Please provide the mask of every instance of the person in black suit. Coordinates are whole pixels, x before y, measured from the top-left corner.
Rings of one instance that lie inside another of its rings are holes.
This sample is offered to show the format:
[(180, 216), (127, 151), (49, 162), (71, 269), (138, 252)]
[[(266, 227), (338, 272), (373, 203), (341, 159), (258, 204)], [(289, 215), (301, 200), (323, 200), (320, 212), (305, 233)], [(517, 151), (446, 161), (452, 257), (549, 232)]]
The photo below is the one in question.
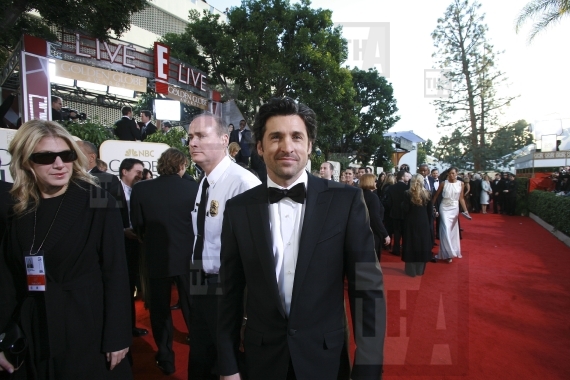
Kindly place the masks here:
[(135, 120), (132, 119), (132, 108), (128, 106), (124, 106), (121, 110), (123, 117), (115, 123), (114, 128), (114, 133), (119, 140), (128, 141), (141, 141), (141, 133), (140, 128), (137, 124)]
[[(117, 176), (101, 171), (97, 166), (98, 151), (96, 147), (93, 143), (83, 140), (85, 141), (77, 141), (78, 145), (83, 153), (87, 158), (87, 165), (85, 168), (87, 172), (98, 179), (98, 183), (100, 187), (110, 193), (117, 202), (121, 202), (121, 193), (120, 191), (121, 183)], [(100, 196), (95, 197), (92, 199), (104, 199), (105, 197), (103, 192)], [(93, 188), (98, 192), (97, 188)]]
[(137, 283), (139, 282), (139, 243), (137, 235), (134, 232), (130, 218), (130, 200), (133, 186), (142, 179), (142, 172), (144, 168), (142, 161), (131, 158), (127, 158), (122, 161), (119, 168), (120, 183), (119, 190), (119, 194), (124, 233), (125, 248), (128, 267), (131, 300), (132, 322), (132, 333), (134, 337), (139, 337), (148, 334), (148, 330), (136, 327), (135, 300), (134, 295)]
[(478, 214), (481, 210), (480, 200), (482, 188), (482, 180), (480, 174), (475, 173), (470, 181), (470, 186), (471, 202), (472, 210), (468, 210)]
[(151, 112), (147, 110), (143, 110), (140, 114), (141, 120), (144, 125), (141, 129), (141, 141), (143, 141), (149, 136), (157, 132), (157, 128), (151, 121), (152, 114)]
[(261, 157), (257, 152), (255, 149), (251, 152), (251, 159), (250, 168), (254, 170), (256, 172), (262, 183), (266, 183), (267, 181), (267, 174), (266, 165)]
[[(419, 167), (418, 173), (422, 175), (423, 179), (422, 180), (422, 184), (424, 188), (429, 192), (430, 199), (435, 193), (434, 182), (434, 178), (430, 176), (430, 170), (428, 164), (421, 164)], [(436, 245), (435, 244), (435, 233), (433, 221), (433, 218), (430, 218), (430, 231), (432, 238), (432, 246)]]
[(240, 145), (241, 149), (235, 158), (237, 162), (241, 162), (245, 164), (245, 165), (249, 165), (249, 159), (251, 155), (252, 147), (251, 148), (252, 143), (251, 132), (250, 130), (246, 129), (246, 120), (241, 120), (239, 124), (239, 129), (231, 132), (230, 136), (229, 143), (236, 142)]
[(55, 121), (61, 121), (62, 119), (61, 109), (63, 108), (62, 98), (57, 96), (52, 96), (51, 98), (52, 114), (52, 120)]
[(390, 244), (390, 237), (382, 221), (384, 217), (384, 208), (378, 197), (374, 192), (376, 188), (375, 181), (375, 176), (372, 174), (363, 174), (359, 181), (359, 186), (363, 191), (364, 200), (367, 207), (370, 220), (370, 226), (374, 235), (375, 248), (379, 262), (381, 257), (381, 249), (382, 243), (386, 245)]
[(137, 182), (132, 191), (130, 212), (133, 229), (143, 243), (150, 285), (150, 319), (154, 339), (158, 349), (156, 360), (160, 369), (168, 376), (175, 372), (175, 355), (172, 348), (173, 326), (170, 306), (171, 298), (171, 283), (175, 282), (178, 289), (180, 307), (188, 329), (190, 307), (188, 294), (190, 287), (190, 261), (193, 249), (188, 249), (188, 243), (194, 240), (191, 213), (187, 211), (193, 208), (199, 185), (194, 181), (183, 178), (188, 164), (188, 158), (176, 148), (168, 148), (158, 160), (158, 172), (160, 176), (155, 179)]
[(397, 183), (391, 186), (386, 193), (387, 202), (390, 207), (390, 218), (392, 219), (392, 223), (394, 234), (392, 254), (399, 256), (400, 255), (401, 241), (402, 236), (404, 215), (402, 211), (402, 204), (405, 199), (405, 193), (409, 186), (403, 181), (406, 174), (405, 170), (400, 170), (396, 176)]
[(517, 190), (516, 188), (515, 175), (509, 172), (508, 177), (508, 181), (503, 189), (503, 193), (505, 198), (504, 202), (505, 204), (505, 213), (511, 216), (515, 215)]
[(382, 273), (374, 249), (374, 240), (361, 190), (311, 175), (304, 170), (316, 136), (316, 118), (312, 110), (290, 98), (273, 99), (261, 106), (253, 128), (257, 142), (257, 149), (267, 165), (268, 181), (227, 201), (223, 220), (220, 276), (222, 287), (218, 316), (218, 363), (221, 379), (239, 379), (237, 359), (240, 342), (245, 286), (247, 290), (245, 330), (243, 342), (248, 379), (337, 379), (345, 337), (344, 277), (348, 277), (348, 292), (357, 349), (351, 379), (380, 379), (382, 370), (386, 314)]
[(497, 187), (497, 191), (500, 214), (506, 214), (506, 191), (504, 190), (508, 190), (509, 179), (508, 178), (508, 173), (504, 171), (501, 175), (501, 179), (498, 184)]

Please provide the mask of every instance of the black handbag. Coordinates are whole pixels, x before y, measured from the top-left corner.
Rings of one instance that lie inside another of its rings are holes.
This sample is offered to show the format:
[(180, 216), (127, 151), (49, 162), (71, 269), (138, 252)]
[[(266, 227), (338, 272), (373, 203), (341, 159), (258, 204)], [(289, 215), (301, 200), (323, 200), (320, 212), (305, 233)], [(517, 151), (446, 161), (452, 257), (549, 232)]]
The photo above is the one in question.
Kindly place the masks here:
[(19, 369), (23, 363), (27, 352), (27, 346), (28, 348), (27, 340), (22, 330), (17, 323), (11, 320), (7, 325), (3, 332), (0, 335), (0, 350), (4, 353), (7, 360), (13, 365), (15, 369)]

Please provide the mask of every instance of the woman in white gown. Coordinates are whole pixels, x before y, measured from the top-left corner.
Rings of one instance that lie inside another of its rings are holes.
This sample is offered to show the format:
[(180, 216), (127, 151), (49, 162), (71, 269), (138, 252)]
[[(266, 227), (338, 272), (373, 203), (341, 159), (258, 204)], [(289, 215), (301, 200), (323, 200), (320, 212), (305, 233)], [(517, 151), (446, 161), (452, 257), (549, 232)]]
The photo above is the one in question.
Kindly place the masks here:
[(461, 258), (461, 252), (458, 221), (459, 213), (459, 203), (463, 209), (468, 214), (463, 195), (464, 186), (463, 182), (457, 181), (457, 168), (453, 167), (449, 169), (447, 179), (439, 187), (432, 200), (434, 204), (441, 193), (443, 198), (440, 204), (439, 212), (440, 216), (440, 229), (439, 233), (440, 241), (440, 248), (436, 259), (446, 260), (450, 263), (454, 257)]
[(483, 178), (482, 185), (482, 189), (480, 197), (480, 203), (482, 208), (482, 212), (483, 214), (487, 214), (487, 207), (489, 203), (490, 195), (492, 192), (489, 175), (485, 174)]

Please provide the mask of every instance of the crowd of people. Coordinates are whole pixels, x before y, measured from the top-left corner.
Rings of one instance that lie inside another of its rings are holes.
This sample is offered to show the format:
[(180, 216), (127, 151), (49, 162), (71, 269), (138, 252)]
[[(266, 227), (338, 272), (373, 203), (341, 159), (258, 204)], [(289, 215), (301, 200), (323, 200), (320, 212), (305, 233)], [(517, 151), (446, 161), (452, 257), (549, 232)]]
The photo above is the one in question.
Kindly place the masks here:
[[(458, 217), (462, 214), (469, 220), (471, 213), (491, 214), (515, 215), (517, 190), (514, 174), (506, 172), (492, 174), (493, 180), (488, 173), (469, 173), (459, 172), (457, 168), (451, 168), (442, 172), (425, 164), (420, 165), (417, 174), (412, 174), (408, 165), (404, 164), (394, 173), (380, 173), (376, 178), (370, 167), (348, 167), (340, 172), (339, 182), (363, 189), (365, 201), (369, 211), (371, 227), (373, 231), (379, 259), (382, 248), (401, 258), (405, 263), (405, 273), (412, 276), (423, 274), (426, 262), (441, 260), (452, 262), (453, 258), (461, 258), (460, 240), (462, 231)], [(322, 178), (333, 180), (333, 165), (328, 161), (321, 165), (319, 174)], [(439, 245), (439, 252), (434, 257), (433, 248)], [(369, 197), (372, 192), (377, 195), (376, 200)]]
[[(251, 130), (254, 141), (247, 164), (244, 157), (234, 160), (227, 151), (231, 140), (243, 148), (244, 132), (230, 133), (216, 116), (205, 114), (195, 117), (188, 127), (189, 152), (202, 173), (198, 182), (186, 174), (189, 163), (185, 154), (171, 147), (158, 158), (158, 178), (146, 180), (143, 162), (129, 157), (120, 163), (119, 178), (100, 170), (96, 146), (87, 141), (77, 142), (58, 122), (35, 120), (23, 124), (10, 144), (12, 183), (2, 187), (0, 199), (3, 238), (0, 251), (0, 369), (23, 379), (132, 379), (131, 340), (149, 333), (135, 324), (134, 291), (142, 294), (149, 311), (153, 337), (157, 347), (156, 365), (166, 376), (176, 372), (170, 297), (173, 284), (178, 288), (178, 302), (189, 331), (188, 379), (212, 379), (381, 378), (386, 316), (382, 273), (376, 255), (376, 245), (390, 241), (385, 232), (377, 237), (370, 228), (360, 190), (310, 175), (305, 169), (317, 134), (316, 114), (306, 106), (288, 98), (271, 99), (261, 107)], [(349, 362), (346, 312), (351, 312), (352, 332), (357, 348), (353, 365)], [(381, 206), (374, 192), (375, 178), (371, 174), (361, 180), (368, 185), (367, 198)], [(250, 171), (255, 153), (265, 163), (265, 176)], [(345, 308), (345, 277), (350, 305), (361, 304), (359, 311)], [(366, 287), (358, 286), (365, 277)]]
[(570, 196), (570, 166), (564, 166), (566, 167), (561, 167), (557, 170), (553, 172), (551, 177), (554, 184), (553, 192), (554, 192), (559, 196)]

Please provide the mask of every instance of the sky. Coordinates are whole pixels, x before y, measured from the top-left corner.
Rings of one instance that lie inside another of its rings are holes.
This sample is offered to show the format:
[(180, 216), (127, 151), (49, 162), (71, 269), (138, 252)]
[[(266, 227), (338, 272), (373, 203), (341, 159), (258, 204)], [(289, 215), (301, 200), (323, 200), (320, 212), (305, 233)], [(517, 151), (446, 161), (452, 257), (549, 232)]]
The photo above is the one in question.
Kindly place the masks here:
[[(332, 10), (333, 22), (344, 25), (344, 37), (348, 39), (367, 38), (370, 23), (383, 23), (379, 30), (383, 33), (389, 28), (389, 74), (386, 79), (393, 84), (400, 120), (389, 132), (411, 130), (422, 138), (436, 142), (450, 131), (437, 128), (437, 115), (435, 107), (431, 103), (434, 99), (425, 97), (426, 76), (432, 76), (431, 72), (424, 71), (434, 68), (435, 61), (432, 55), (435, 51), (431, 34), (452, 0), (417, 0), (405, 1), (383, 0), (312, 0), (312, 7)], [(499, 121), (503, 125), (523, 119), (530, 123), (546, 120), (564, 119), (564, 125), (570, 125), (570, 74), (567, 49), (570, 32), (570, 16), (540, 34), (529, 44), (527, 40), (531, 21), (517, 35), (514, 25), (519, 12), (529, 0), (512, 0), (506, 1), (480, 0), (482, 12), (489, 29), (487, 35), (489, 40), (495, 47), (495, 51), (504, 51), (496, 61), (497, 67), (506, 74), (508, 86), (499, 87), (499, 96), (518, 96), (509, 107), (505, 107)], [(220, 10), (241, 4), (241, 0), (208, 0), (209, 4)], [(365, 65), (360, 61), (351, 61), (359, 66)], [(353, 53), (349, 46), (349, 54)]]

